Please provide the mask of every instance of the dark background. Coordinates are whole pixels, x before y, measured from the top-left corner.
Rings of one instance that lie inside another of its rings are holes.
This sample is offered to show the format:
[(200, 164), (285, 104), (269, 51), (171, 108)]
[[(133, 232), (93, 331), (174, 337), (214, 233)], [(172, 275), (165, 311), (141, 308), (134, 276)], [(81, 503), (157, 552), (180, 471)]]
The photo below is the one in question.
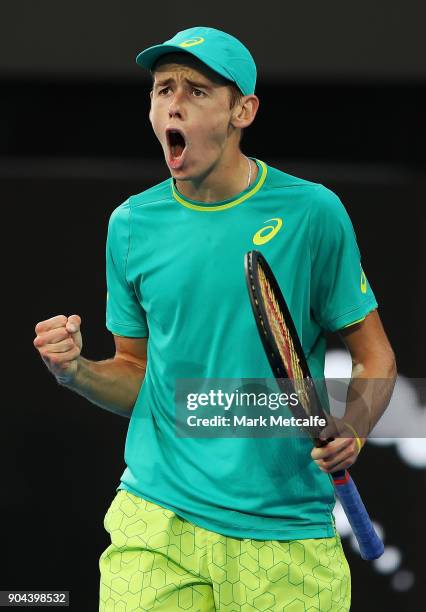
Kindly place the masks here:
[[(0, 36), (0, 180), (2, 205), (4, 393), (1, 453), (3, 484), (1, 507), (2, 542), (0, 589), (70, 589), (73, 611), (97, 611), (98, 557), (109, 542), (101, 524), (124, 467), (123, 450), (128, 421), (98, 408), (57, 385), (32, 347), (35, 322), (59, 314), (81, 314), (85, 357), (99, 359), (113, 355), (113, 340), (104, 325), (105, 295), (104, 257), (107, 222), (112, 210), (126, 198), (168, 177), (168, 172), (148, 120), (150, 78), (133, 63), (137, 51), (171, 37), (176, 31), (201, 24), (230, 31), (251, 49), (259, 69), (257, 92), (261, 105), (256, 121), (245, 133), (242, 150), (288, 173), (325, 184), (341, 196), (355, 227), (365, 269), (380, 306), (380, 314), (396, 354), (400, 373), (407, 377), (424, 377), (425, 243), (426, 42), (423, 34), (426, 14), (423, 2), (314, 2), (249, 4), (218, 2), (211, 9), (192, 2), (164, 2), (153, 8), (135, 0), (119, 2), (42, 0), (37, 2), (17, 0), (1, 3)], [(346, 537), (343, 543), (353, 571), (353, 611), (420, 609), (424, 562), (424, 470), (401, 460), (394, 445), (379, 447), (368, 444), (353, 471), (373, 517), (384, 527), (386, 545), (400, 550), (401, 564), (387, 573), (359, 559)], [(402, 591), (398, 571), (412, 577)], [(332, 336), (330, 347), (341, 346)]]

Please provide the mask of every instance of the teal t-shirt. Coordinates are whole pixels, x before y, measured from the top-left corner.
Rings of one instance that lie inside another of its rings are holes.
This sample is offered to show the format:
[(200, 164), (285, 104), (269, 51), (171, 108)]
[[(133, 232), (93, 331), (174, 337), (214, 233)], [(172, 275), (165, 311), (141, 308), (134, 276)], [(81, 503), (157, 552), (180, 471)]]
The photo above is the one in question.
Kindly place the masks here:
[(319, 470), (310, 457), (311, 442), (303, 438), (198, 438), (178, 437), (175, 432), (175, 385), (179, 378), (273, 378), (263, 350), (251, 309), (244, 274), (244, 254), (253, 248), (261, 251), (272, 268), (283, 291), (314, 377), (323, 378), (326, 345), (324, 332), (337, 330), (362, 318), (378, 306), (361, 266), (360, 255), (352, 225), (339, 197), (323, 185), (291, 176), (256, 159), (258, 174), (254, 184), (230, 200), (212, 203), (194, 202), (179, 193), (171, 178), (129, 199), (112, 212), (107, 241), (107, 328), (115, 335), (148, 338), (148, 368), (130, 420), (125, 449), (126, 466), (119, 487), (169, 509), (197, 525), (233, 537), (264, 539), (292, 539), (330, 537), (334, 534), (331, 515), (335, 500), (330, 478)]

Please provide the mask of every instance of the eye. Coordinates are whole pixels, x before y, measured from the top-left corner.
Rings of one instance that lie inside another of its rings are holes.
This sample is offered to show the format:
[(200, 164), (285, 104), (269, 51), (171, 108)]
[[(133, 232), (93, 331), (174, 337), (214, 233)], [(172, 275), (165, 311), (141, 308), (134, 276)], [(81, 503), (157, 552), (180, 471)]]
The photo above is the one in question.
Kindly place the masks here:
[(166, 87), (160, 90), (159, 90), (158, 94), (161, 95), (165, 92), (171, 88), (168, 86), (166, 86)]
[[(201, 90), (197, 88), (193, 88), (193, 92), (196, 94), (195, 97), (202, 97), (204, 95), (206, 95), (204, 94), (206, 93)], [(200, 94), (202, 95), (197, 95)]]

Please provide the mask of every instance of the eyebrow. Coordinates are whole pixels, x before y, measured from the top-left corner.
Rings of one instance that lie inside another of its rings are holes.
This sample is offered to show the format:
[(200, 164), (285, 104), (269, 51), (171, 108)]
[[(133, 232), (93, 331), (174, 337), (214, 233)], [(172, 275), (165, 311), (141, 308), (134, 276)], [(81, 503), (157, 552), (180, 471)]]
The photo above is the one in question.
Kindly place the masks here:
[[(191, 79), (184, 78), (184, 81), (193, 86), (203, 88), (209, 90), (211, 90), (211, 88), (208, 84), (191, 80)], [(173, 83), (176, 81), (172, 78), (168, 78), (161, 80), (157, 81), (154, 85), (155, 88)]]

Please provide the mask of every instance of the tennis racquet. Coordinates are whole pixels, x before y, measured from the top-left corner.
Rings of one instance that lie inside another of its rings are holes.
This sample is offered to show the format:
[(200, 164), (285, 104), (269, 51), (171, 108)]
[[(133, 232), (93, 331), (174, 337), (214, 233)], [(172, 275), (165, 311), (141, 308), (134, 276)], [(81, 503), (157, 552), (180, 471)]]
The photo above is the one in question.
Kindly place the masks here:
[[(298, 395), (299, 405), (290, 408), (296, 417), (318, 416), (328, 421), (327, 416), (322, 407), (295, 327), (286, 303), (278, 284), (268, 264), (260, 252), (253, 250), (245, 254), (245, 273), (251, 304), (259, 333), (272, 370), (279, 385), (281, 380), (287, 391), (289, 382)], [(356, 487), (347, 470), (341, 470), (331, 474), (335, 490), (358, 542), (362, 559), (372, 560), (381, 556), (384, 550), (383, 543), (377, 534)], [(318, 438), (319, 430), (311, 427), (306, 429), (316, 447), (325, 445), (332, 440), (323, 441)]]

